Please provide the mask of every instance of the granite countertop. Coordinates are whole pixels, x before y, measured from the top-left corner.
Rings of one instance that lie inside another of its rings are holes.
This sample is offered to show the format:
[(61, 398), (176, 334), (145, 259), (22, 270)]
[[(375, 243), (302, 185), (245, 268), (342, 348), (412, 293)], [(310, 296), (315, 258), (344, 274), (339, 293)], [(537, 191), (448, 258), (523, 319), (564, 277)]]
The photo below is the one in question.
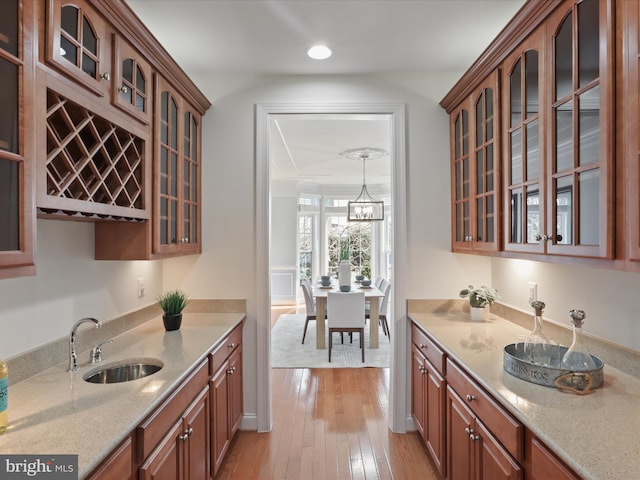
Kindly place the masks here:
[(246, 317), (244, 313), (185, 313), (180, 331), (165, 332), (161, 317), (150, 320), (114, 338), (112, 343), (103, 346), (103, 364), (134, 358), (158, 358), (165, 364), (160, 371), (143, 379), (115, 384), (94, 384), (83, 381), (83, 375), (97, 367), (88, 363), (90, 345), (79, 345), (78, 358), (80, 370), (74, 373), (67, 372), (68, 362), (58, 364), (9, 388), (9, 428), (5, 434), (0, 436), (0, 453), (5, 454), (78, 454), (79, 479), (84, 478), (147, 416), (159, 405), (166, 396), (182, 382), (193, 367), (206, 357), (211, 348)]
[(472, 377), (584, 479), (605, 480), (638, 478), (640, 467), (640, 379), (608, 366), (604, 357), (604, 385), (590, 394), (580, 396), (521, 380), (503, 371), (503, 346), (514, 343), (517, 335), (525, 334), (530, 331), (493, 314), (486, 322), (470, 322), (468, 313), (458, 312), (434, 313), (415, 313), (409, 312), (408, 316), (442, 346), (446, 353), (466, 369)]

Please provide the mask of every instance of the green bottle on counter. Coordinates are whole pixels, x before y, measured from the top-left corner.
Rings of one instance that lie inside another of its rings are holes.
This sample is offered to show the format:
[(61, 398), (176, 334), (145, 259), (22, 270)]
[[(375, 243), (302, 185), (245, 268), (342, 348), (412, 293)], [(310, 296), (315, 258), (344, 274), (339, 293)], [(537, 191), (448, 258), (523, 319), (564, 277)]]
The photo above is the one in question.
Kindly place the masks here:
[(8, 425), (8, 364), (4, 361), (0, 359), (0, 434), (4, 433), (7, 429)]

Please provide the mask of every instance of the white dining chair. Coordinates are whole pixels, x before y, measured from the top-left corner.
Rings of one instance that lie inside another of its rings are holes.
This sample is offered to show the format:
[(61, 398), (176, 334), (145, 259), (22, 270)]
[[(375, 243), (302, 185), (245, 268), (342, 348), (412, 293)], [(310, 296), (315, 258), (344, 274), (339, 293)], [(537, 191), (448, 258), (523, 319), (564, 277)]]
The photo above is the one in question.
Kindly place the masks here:
[[(379, 289), (384, 295), (380, 301), (379, 312), (379, 322), (382, 328), (384, 334), (390, 339), (390, 334), (387, 317), (387, 312), (390, 294), (391, 287), (391, 283), (384, 278), (379, 288)], [(369, 308), (365, 308), (365, 318), (370, 319), (370, 312)]]
[(302, 279), (301, 285), (303, 292), (305, 302), (306, 314), (303, 336), (302, 341), (303, 345), (306, 337), (308, 325), (311, 320), (316, 320), (316, 306), (313, 297), (312, 288), (310, 283), (308, 279)]
[(331, 361), (333, 336), (333, 332), (348, 333), (359, 332), (360, 346), (362, 353), (362, 362), (365, 362), (364, 334), (365, 322), (365, 315), (364, 292), (360, 291), (355, 291), (351, 292), (328, 292), (327, 297), (327, 324), (329, 333), (328, 356), (329, 363)]

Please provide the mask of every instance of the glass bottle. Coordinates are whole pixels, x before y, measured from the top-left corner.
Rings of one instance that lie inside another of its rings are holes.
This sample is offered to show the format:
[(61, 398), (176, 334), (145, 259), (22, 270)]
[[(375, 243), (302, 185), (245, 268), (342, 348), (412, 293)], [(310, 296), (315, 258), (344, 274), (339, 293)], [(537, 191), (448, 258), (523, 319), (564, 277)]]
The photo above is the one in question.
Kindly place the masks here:
[(534, 329), (529, 335), (524, 338), (524, 350), (525, 358), (532, 363), (545, 366), (549, 366), (551, 362), (551, 350), (553, 342), (544, 332), (543, 327), (543, 323), (542, 312), (546, 305), (541, 301), (535, 301), (530, 304), (534, 310)]
[(8, 366), (6, 362), (0, 359), (0, 434), (4, 433), (7, 429), (8, 425)]
[(586, 349), (584, 345), (583, 332), (582, 327), (584, 318), (586, 318), (585, 311), (573, 309), (569, 313), (572, 319), (573, 327), (573, 340), (571, 345), (562, 358), (560, 368), (566, 370), (574, 372), (579, 371), (590, 371), (596, 369), (596, 364), (592, 357)]

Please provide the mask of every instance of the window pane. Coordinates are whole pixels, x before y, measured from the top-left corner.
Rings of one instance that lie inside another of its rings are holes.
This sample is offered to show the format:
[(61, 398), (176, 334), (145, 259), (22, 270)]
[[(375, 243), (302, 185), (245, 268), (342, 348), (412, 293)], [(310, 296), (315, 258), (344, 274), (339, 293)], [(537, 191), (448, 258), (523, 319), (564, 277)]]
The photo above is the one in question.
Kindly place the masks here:
[(70, 37), (78, 40), (78, 9), (72, 6), (63, 6), (61, 12), (61, 26), (62, 30), (68, 33)]
[(137, 90), (138, 90), (143, 93), (146, 93), (146, 81), (143, 73), (141, 68), (138, 66), (136, 66), (136, 83), (135, 83)]
[(580, 95), (579, 100), (579, 163), (582, 166), (599, 162), (600, 146), (600, 128), (599, 105), (600, 98), (599, 87), (595, 87)]
[(494, 161), (493, 148), (493, 144), (488, 144), (486, 151), (486, 161), (487, 169), (486, 182), (486, 186), (487, 192), (493, 191), (494, 187)]
[(579, 189), (579, 218), (580, 232), (579, 243), (583, 245), (599, 245), (600, 241), (599, 236), (600, 217), (599, 213), (600, 209), (600, 173), (599, 168), (585, 172), (578, 175)]
[(17, 65), (0, 58), (0, 149), (15, 153), (19, 153), (19, 127), (20, 121), (19, 117), (18, 92), (18, 69)]
[(510, 76), (510, 107), (511, 111), (510, 118), (510, 126), (512, 127), (518, 125), (522, 120), (522, 109), (521, 86), (521, 61), (519, 58)]
[(19, 163), (3, 159), (0, 159), (0, 223), (3, 227), (0, 231), (0, 251), (15, 251), (20, 250), (20, 202)]
[(462, 112), (462, 154), (466, 156), (469, 152), (469, 132), (468, 113), (465, 109)]
[(484, 142), (484, 134), (483, 130), (484, 122), (484, 94), (481, 94), (476, 105), (476, 147), (482, 145)]
[(510, 239), (511, 243), (522, 243), (522, 233), (523, 229), (522, 222), (522, 199), (523, 197), (522, 188), (511, 189), (511, 223), (510, 221), (511, 228)]
[(572, 122), (573, 114), (573, 101), (570, 101), (556, 108), (556, 167), (555, 171), (558, 172), (573, 168), (573, 126)]
[(596, 0), (583, 0), (578, 6), (578, 50), (579, 72), (579, 84), (581, 88), (599, 77), (599, 2)]
[(485, 237), (484, 232), (484, 224), (485, 218), (484, 203), (484, 199), (485, 198), (481, 197), (476, 199), (476, 241), (484, 241)]
[(540, 169), (539, 135), (538, 122), (537, 120), (528, 124), (526, 130), (526, 138), (527, 172), (526, 176), (528, 181), (539, 179)]
[(539, 205), (540, 201), (539, 190), (539, 185), (530, 185), (527, 187), (526, 208), (526, 243), (539, 243), (537, 237), (540, 233), (540, 212)]
[(0, 48), (15, 56), (18, 56), (18, 11), (19, 9), (17, 0), (3, 0), (2, 5), (3, 14), (0, 18)]
[(522, 183), (523, 177), (522, 152), (522, 139), (521, 130), (518, 129), (510, 133), (510, 148), (511, 184), (513, 185)]
[(539, 111), (539, 101), (538, 78), (539, 74), (538, 67), (538, 52), (534, 50), (530, 50), (525, 53), (525, 97), (526, 113), (525, 117), (528, 118), (538, 113)]
[(82, 71), (86, 73), (93, 78), (97, 78), (97, 64), (95, 60), (87, 55), (83, 53), (82, 56)]
[(570, 13), (564, 21), (555, 39), (555, 73), (556, 77), (555, 88), (556, 93), (555, 100), (559, 100), (569, 94), (573, 91), (572, 80), (572, 16)]
[(560, 177), (556, 181), (556, 199), (555, 203), (556, 207), (556, 237), (553, 243), (569, 245), (573, 243), (573, 176)]
[(481, 149), (476, 152), (476, 193), (480, 194), (484, 193), (484, 179), (485, 175), (484, 166), (484, 151)]
[(124, 79), (130, 83), (133, 84), (133, 73), (134, 63), (132, 59), (125, 59), (122, 63), (122, 75), (123, 79)]
[(82, 44), (84, 48), (90, 52), (96, 57), (98, 53), (97, 48), (97, 38), (88, 20), (84, 16), (83, 21), (83, 35)]
[(61, 55), (72, 64), (77, 66), (78, 56), (78, 50), (76, 46), (63, 36), (61, 36), (61, 51)]

